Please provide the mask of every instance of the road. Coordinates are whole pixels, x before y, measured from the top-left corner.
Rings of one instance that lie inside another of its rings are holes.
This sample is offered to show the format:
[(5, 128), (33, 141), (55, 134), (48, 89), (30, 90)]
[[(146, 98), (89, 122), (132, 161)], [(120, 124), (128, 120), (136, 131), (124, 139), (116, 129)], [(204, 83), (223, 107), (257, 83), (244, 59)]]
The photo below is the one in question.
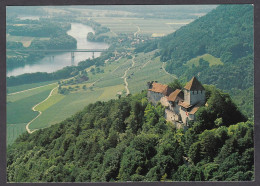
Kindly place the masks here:
[(41, 111), (35, 110), (36, 107), (46, 101), (50, 98), (54, 90), (58, 88), (58, 86), (54, 88), (53, 88), (50, 93), (48, 97), (46, 99), (32, 107), (32, 110), (35, 111), (39, 112), (39, 114), (33, 119), (28, 123), (27, 122), (26, 129), (29, 134), (30, 134), (36, 131), (37, 129), (32, 131), (29, 129), (29, 125), (41, 115), (43, 113)]
[(162, 68), (166, 74), (170, 75), (171, 76), (176, 79), (177, 79), (177, 77), (171, 74), (166, 71), (164, 65), (167, 63), (163, 62), (162, 67)]
[(136, 26), (138, 30), (134, 33), (134, 37), (136, 37), (139, 32), (141, 31), (139, 26), (134, 25)]
[(132, 59), (132, 66), (127, 69), (124, 74), (124, 76), (120, 77), (124, 79), (125, 87), (126, 91), (126, 95), (129, 95), (130, 93), (129, 89), (128, 88), (127, 76), (127, 72), (132, 68), (133, 68), (135, 64), (135, 59), (134, 61), (135, 57), (135, 55)]

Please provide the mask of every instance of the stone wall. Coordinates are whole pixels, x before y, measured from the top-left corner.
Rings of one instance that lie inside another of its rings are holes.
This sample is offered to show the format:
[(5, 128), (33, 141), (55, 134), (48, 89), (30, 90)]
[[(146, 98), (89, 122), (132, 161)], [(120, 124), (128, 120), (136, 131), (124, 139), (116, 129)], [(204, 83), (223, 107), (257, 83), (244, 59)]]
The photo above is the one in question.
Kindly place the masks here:
[(160, 93), (158, 93), (151, 91), (148, 90), (147, 95), (148, 100), (151, 102), (152, 102), (153, 105), (156, 105), (164, 95)]
[(166, 107), (170, 107), (170, 104), (167, 98), (164, 96), (165, 97), (161, 97), (160, 101), (162, 105)]
[(205, 91), (194, 91), (184, 90), (184, 101), (190, 104), (191, 105), (193, 105), (199, 102), (205, 102)]
[(185, 111), (181, 109), (180, 108), (180, 113), (182, 120), (182, 121), (185, 125), (188, 117), (186, 114), (186, 111)]

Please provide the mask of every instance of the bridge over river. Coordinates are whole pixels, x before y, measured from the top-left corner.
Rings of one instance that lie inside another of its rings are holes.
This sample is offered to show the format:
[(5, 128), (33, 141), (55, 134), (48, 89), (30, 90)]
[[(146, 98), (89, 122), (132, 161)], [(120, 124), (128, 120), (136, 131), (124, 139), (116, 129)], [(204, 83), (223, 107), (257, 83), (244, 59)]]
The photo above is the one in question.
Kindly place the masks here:
[(72, 66), (74, 64), (75, 52), (92, 52), (92, 56), (94, 59), (94, 53), (96, 52), (100, 52), (111, 51), (113, 50), (103, 49), (25, 49), (27, 50), (21, 49), (7, 49), (7, 51), (14, 52), (37, 52), (54, 53), (71, 52), (71, 62)]

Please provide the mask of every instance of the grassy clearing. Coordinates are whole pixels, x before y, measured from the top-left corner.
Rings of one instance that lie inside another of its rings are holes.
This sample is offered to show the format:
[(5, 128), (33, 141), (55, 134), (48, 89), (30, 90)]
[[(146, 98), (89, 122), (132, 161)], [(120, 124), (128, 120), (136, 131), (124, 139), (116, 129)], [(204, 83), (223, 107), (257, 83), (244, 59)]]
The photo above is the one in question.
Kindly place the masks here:
[(11, 145), (19, 135), (25, 132), (26, 132), (26, 128), (25, 127), (27, 123), (21, 123), (17, 124), (7, 124), (7, 145)]
[(186, 63), (189, 67), (192, 67), (193, 63), (196, 66), (200, 65), (199, 64), (199, 60), (202, 59), (203, 59), (209, 63), (209, 66), (218, 65), (223, 65), (223, 62), (219, 59), (221, 58), (217, 58), (209, 54), (205, 54), (201, 56), (197, 56), (197, 57), (190, 60)]
[(58, 82), (58, 80), (54, 80), (52, 81), (40, 82), (38, 83), (26, 84), (15, 86), (7, 87), (8, 91), (8, 94), (11, 93), (17, 92), (29, 89), (34, 88), (41, 86), (47, 85), (53, 83)]

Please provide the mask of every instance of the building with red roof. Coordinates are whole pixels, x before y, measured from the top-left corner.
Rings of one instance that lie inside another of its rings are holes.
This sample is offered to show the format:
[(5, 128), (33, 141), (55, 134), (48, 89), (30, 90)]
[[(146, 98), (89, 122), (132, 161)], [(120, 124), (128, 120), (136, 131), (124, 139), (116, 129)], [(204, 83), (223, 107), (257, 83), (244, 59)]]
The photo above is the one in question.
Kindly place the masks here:
[(195, 114), (201, 106), (205, 106), (205, 89), (202, 84), (198, 81), (196, 77), (193, 77), (185, 86), (182, 90), (178, 89), (173, 91), (168, 85), (161, 84), (155, 81), (149, 82), (147, 83), (148, 87), (148, 91), (147, 96), (149, 101), (156, 105), (159, 101), (165, 108), (165, 116), (166, 120), (176, 123), (179, 127), (182, 126), (188, 126), (189, 121), (195, 121)]

